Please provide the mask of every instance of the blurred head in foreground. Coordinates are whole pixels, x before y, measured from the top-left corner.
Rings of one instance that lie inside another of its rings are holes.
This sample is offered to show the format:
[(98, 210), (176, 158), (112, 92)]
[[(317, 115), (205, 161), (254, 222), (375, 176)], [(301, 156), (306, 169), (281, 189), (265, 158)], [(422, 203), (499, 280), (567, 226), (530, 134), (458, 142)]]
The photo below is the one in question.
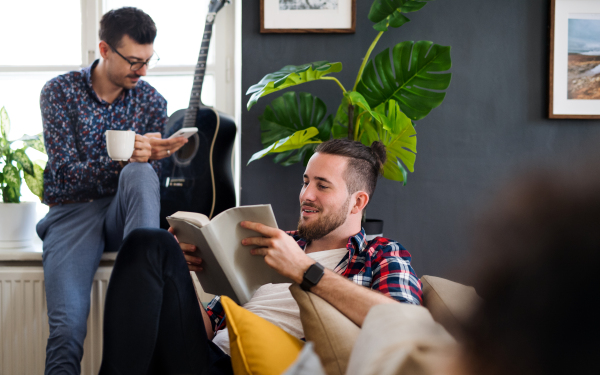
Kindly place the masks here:
[(600, 374), (600, 361), (596, 358), (600, 352), (600, 315), (595, 306), (599, 294), (600, 262), (600, 164), (595, 157), (583, 163), (581, 167), (564, 172), (553, 170), (528, 174), (522, 181), (504, 191), (484, 221), (474, 248), (484, 254), (484, 261), (479, 260), (473, 282), (485, 302), (465, 327), (467, 339), (465, 345), (465, 372), (484, 375), (501, 374)]

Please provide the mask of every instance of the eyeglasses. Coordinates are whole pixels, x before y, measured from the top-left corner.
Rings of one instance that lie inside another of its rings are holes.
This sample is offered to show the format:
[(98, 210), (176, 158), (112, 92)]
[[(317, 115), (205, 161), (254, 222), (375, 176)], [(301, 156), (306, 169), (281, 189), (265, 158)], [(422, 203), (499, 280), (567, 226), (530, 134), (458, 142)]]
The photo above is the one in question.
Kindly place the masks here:
[(153, 55), (147, 61), (143, 62), (133, 62), (128, 59), (116, 50), (116, 49), (109, 45), (110, 48), (128, 63), (130, 64), (130, 70), (133, 71), (137, 71), (141, 69), (146, 65), (148, 69), (151, 69), (156, 66), (160, 58), (154, 51)]

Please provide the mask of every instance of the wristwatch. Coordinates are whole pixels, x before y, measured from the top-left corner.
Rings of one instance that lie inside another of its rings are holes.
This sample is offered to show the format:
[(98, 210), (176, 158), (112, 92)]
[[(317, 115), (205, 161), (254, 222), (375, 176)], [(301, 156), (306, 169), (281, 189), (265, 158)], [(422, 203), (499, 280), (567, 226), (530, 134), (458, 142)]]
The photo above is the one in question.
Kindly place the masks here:
[(320, 263), (316, 262), (310, 266), (304, 274), (302, 284), (301, 282), (300, 287), (305, 291), (309, 291), (313, 287), (320, 281), (324, 274), (324, 267)]

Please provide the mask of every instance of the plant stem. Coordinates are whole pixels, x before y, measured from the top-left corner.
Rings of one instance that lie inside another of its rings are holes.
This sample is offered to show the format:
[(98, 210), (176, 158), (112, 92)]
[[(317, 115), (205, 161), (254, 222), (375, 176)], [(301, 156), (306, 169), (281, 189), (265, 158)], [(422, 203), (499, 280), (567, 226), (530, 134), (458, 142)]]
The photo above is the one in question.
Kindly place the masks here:
[(319, 79), (324, 80), (331, 80), (336, 82), (339, 86), (345, 95), (346, 91), (347, 92), (343, 85), (341, 83), (337, 78), (333, 77), (322, 77)]
[(354, 130), (354, 139), (355, 141), (358, 140), (358, 131), (360, 122), (360, 118), (362, 114), (358, 116), (357, 119)]
[(372, 43), (367, 52), (360, 67), (353, 90), (354, 91), (356, 91), (357, 86), (362, 76), (365, 67), (372, 52), (378, 41), (384, 32), (382, 31), (381, 30)]
[(351, 103), (348, 107), (348, 139), (350, 140), (354, 140), (353, 137), (353, 123), (354, 111), (354, 107)]

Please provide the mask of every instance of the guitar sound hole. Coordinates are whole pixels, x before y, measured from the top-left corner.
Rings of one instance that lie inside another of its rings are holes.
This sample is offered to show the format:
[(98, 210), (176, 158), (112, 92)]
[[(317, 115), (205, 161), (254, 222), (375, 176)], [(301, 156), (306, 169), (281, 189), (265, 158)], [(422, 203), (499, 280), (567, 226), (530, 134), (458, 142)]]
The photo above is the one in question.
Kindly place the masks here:
[(196, 154), (198, 150), (199, 138), (198, 134), (194, 134), (193, 136), (189, 138), (187, 143), (180, 149), (174, 154), (174, 157), (176, 164), (183, 165), (191, 164), (190, 163)]

